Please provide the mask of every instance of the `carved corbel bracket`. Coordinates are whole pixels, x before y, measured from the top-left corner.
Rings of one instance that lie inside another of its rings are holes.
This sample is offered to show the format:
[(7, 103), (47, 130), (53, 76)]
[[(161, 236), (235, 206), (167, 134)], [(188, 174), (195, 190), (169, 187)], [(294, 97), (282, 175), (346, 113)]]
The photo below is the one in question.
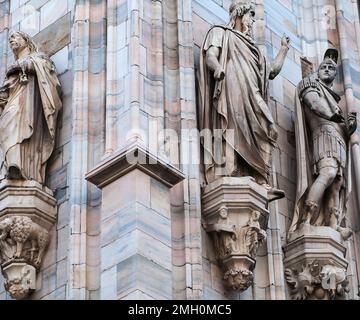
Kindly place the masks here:
[(336, 231), (329, 227), (312, 226), (308, 225), (292, 234), (289, 239), (289, 243), (284, 247), (285, 258), (284, 262), (286, 270), (285, 271), (286, 280), (289, 286), (291, 298), (295, 300), (326, 300), (345, 299), (349, 290), (346, 270), (347, 272), (348, 262), (345, 258), (346, 254), (346, 248), (343, 240), (340, 234)]
[(267, 206), (267, 191), (264, 187), (260, 186), (250, 178), (222, 178), (207, 186), (204, 191), (202, 200), (203, 204), (203, 226), (206, 232), (211, 234), (214, 246), (215, 253), (219, 264), (222, 268), (226, 285), (235, 291), (242, 292), (249, 288), (253, 283), (254, 276), (253, 271), (255, 267), (257, 251), (260, 245), (266, 238), (266, 233), (264, 230), (267, 226), (268, 215)]
[(317, 261), (302, 266), (300, 270), (292, 269), (286, 269), (285, 272), (287, 282), (291, 289), (290, 293), (293, 300), (327, 300), (344, 299), (346, 294), (350, 291), (349, 286), (349, 281), (347, 280), (346, 269), (332, 265), (322, 265)]
[(5, 288), (14, 299), (22, 299), (27, 298), (32, 291), (36, 289), (36, 272), (40, 270), (40, 267), (50, 239), (49, 233), (56, 220), (57, 208), (57, 203), (50, 190), (33, 181), (3, 181), (0, 186), (0, 264), (5, 280)]

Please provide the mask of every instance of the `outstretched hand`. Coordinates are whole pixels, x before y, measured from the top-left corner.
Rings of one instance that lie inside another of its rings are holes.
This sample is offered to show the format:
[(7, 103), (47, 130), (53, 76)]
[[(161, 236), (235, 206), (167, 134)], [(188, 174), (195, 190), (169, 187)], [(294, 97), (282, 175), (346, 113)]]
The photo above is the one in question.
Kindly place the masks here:
[(281, 40), (281, 46), (284, 47), (289, 48), (291, 43), (291, 41), (290, 37), (289, 37), (285, 35), (284, 35)]

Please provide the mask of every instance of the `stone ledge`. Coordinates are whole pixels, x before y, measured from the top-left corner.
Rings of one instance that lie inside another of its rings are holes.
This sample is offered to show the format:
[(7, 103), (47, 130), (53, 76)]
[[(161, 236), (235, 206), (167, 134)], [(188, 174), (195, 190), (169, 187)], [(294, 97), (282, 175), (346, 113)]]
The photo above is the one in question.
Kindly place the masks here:
[(225, 205), (229, 212), (237, 212), (248, 213), (244, 217), (244, 223), (246, 223), (250, 217), (253, 210), (257, 210), (261, 213), (263, 226), (267, 225), (267, 221), (269, 213), (267, 209), (268, 204), (267, 189), (257, 184), (253, 178), (249, 177), (224, 177), (215, 181), (204, 188), (202, 198), (202, 216), (207, 220), (212, 220), (212, 217), (217, 216), (219, 209)]
[(120, 178), (133, 170), (138, 169), (164, 184), (170, 188), (174, 186), (186, 178), (184, 174), (176, 168), (157, 157), (141, 146), (136, 145), (124, 150), (122, 150), (112, 155), (104, 160), (97, 166), (88, 173), (86, 175), (86, 180), (101, 188)]
[(34, 181), (26, 181), (4, 180), (0, 183), (0, 220), (9, 216), (26, 216), (32, 219), (36, 223), (40, 225), (49, 231), (55, 223), (57, 214), (57, 202), (53, 195), (52, 191), (46, 187), (41, 186), (40, 184)]
[(284, 248), (285, 257), (284, 261), (284, 265), (293, 267), (302, 264), (311, 262), (315, 260), (320, 261), (332, 262), (335, 265), (346, 269), (348, 265), (348, 262), (345, 258), (347, 249), (343, 244), (340, 234), (336, 231), (329, 227), (322, 227), (306, 226), (290, 235), (290, 241)]

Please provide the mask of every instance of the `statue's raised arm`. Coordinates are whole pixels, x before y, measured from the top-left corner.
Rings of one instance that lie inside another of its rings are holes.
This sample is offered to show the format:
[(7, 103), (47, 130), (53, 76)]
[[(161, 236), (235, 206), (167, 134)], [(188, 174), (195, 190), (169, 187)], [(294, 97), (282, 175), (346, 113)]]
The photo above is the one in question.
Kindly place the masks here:
[[(205, 130), (208, 135), (203, 134), (202, 142), (204, 153), (205, 176), (206, 182), (210, 183), (218, 178), (224, 176), (235, 177), (252, 176), (259, 184), (264, 185), (271, 191), (276, 191), (270, 187), (271, 156), (278, 136), (274, 119), (267, 104), (268, 96), (268, 82), (279, 74), (289, 49), (290, 39), (284, 35), (279, 53), (271, 65), (267, 62), (266, 58), (255, 44), (253, 37), (253, 27), (255, 20), (255, 9), (251, 1), (237, 1), (230, 6), (230, 22), (224, 26), (215, 25), (208, 32), (201, 49), (200, 66), (200, 84), (199, 89), (201, 97), (200, 106), (200, 129)], [(225, 149), (231, 150), (235, 157), (226, 154)]]

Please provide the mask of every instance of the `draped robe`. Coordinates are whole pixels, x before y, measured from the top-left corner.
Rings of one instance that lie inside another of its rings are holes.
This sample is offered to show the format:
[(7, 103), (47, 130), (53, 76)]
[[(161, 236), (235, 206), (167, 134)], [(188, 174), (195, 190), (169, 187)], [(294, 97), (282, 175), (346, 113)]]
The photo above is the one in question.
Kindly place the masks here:
[(60, 95), (60, 84), (56, 74), (55, 68), (51, 60), (45, 55), (38, 53), (33, 53), (17, 63), (26, 65), (27, 82), (21, 82), (21, 72), (12, 74), (8, 74), (1, 89), (2, 93), (7, 93), (6, 103), (2, 102), (3, 110), (0, 117), (0, 140), (1, 164), (0, 179), (6, 178), (8, 174), (9, 168), (14, 167), (19, 170), (22, 179), (33, 180), (43, 184), (45, 180), (46, 164), (53, 151), (55, 142), (56, 121), (58, 113), (62, 106)]
[[(222, 131), (223, 140), (236, 154), (235, 168), (245, 169), (245, 172), (253, 172), (268, 181), (270, 172), (271, 153), (275, 145), (276, 141), (270, 130), (270, 126), (274, 125), (274, 121), (266, 102), (269, 76), (269, 69), (265, 58), (255, 44), (252, 39), (237, 31), (225, 26), (215, 26), (209, 30), (201, 50), (200, 65), (200, 117), (199, 122), (200, 130), (209, 129), (213, 132), (217, 129)], [(212, 46), (220, 48), (219, 62), (225, 72), (225, 78), (221, 81), (216, 81), (211, 70), (206, 65), (206, 52)], [(207, 159), (205, 166), (205, 176), (208, 183), (215, 180), (215, 172), (216, 164), (214, 145), (202, 139), (204, 154)], [(234, 141), (228, 141), (226, 132), (233, 129)]]

